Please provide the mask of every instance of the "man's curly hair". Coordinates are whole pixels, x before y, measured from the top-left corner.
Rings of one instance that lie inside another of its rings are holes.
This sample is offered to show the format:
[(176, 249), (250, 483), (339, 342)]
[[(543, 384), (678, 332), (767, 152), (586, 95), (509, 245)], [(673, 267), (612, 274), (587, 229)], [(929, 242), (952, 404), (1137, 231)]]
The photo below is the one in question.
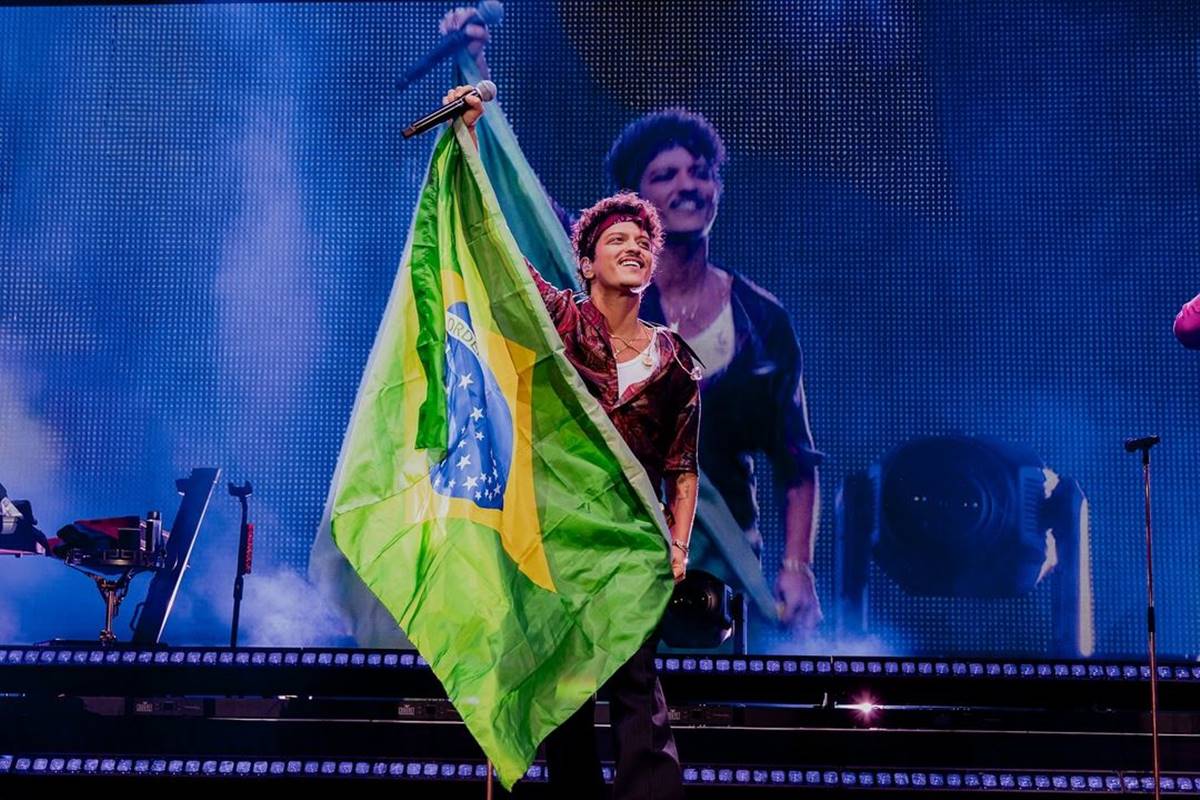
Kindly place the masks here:
[(710, 122), (702, 115), (681, 109), (669, 109), (644, 115), (628, 124), (616, 138), (604, 161), (605, 172), (610, 191), (637, 190), (647, 165), (660, 153), (674, 147), (683, 147), (696, 158), (704, 158), (717, 177), (726, 159), (726, 151), (722, 139)]
[[(638, 224), (650, 238), (652, 252), (657, 253), (663, 243), (663, 232), (661, 220), (654, 206), (633, 193), (622, 192), (601, 200), (582, 212), (572, 229), (572, 239), (577, 259), (593, 259), (596, 245), (604, 223), (614, 216), (625, 218)], [(590, 280), (585, 278), (580, 267), (579, 276), (585, 291), (590, 289)]]

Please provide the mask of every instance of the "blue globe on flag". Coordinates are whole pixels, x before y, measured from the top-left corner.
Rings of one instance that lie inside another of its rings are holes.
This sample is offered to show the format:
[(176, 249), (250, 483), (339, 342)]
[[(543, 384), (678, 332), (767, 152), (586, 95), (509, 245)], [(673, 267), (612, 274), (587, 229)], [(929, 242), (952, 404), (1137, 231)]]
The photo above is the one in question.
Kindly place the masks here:
[(502, 509), (512, 456), (512, 413), (494, 376), (481, 361), (477, 341), (467, 304), (460, 301), (449, 307), (446, 312), (445, 385), (447, 397), (449, 439), (447, 455), (430, 469), (430, 477), (434, 490), (443, 495), (472, 501), (481, 508)]

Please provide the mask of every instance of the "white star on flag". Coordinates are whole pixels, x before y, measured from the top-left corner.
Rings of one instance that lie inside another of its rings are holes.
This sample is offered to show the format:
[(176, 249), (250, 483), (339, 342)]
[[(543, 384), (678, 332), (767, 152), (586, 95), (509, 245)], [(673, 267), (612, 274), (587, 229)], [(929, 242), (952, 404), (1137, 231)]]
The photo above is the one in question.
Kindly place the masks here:
[(466, 454), (459, 459), (456, 465), (459, 470), (462, 470), (471, 463), (470, 455)]

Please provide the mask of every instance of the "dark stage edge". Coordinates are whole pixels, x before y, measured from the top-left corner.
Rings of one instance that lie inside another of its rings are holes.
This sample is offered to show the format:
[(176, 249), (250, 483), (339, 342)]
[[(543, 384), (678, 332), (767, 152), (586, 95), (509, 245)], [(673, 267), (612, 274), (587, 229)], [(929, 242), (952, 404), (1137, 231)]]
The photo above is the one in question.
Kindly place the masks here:
[[(1151, 790), (1147, 667), (1132, 662), (683, 655), (663, 656), (661, 668), (691, 797), (734, 797), (753, 795), (888, 796), (1147, 794)], [(415, 797), (483, 797), (483, 758), (425, 663), (411, 651), (275, 648), (138, 647), (59, 644), (47, 646), (0, 645), (0, 783), (17, 786), (194, 784), (211, 787), (354, 783), (354, 790)], [(1200, 665), (1161, 664), (1164, 794), (1200, 797)], [(517, 796), (550, 797), (539, 763)], [(598, 707), (601, 755), (607, 755), (607, 708)]]

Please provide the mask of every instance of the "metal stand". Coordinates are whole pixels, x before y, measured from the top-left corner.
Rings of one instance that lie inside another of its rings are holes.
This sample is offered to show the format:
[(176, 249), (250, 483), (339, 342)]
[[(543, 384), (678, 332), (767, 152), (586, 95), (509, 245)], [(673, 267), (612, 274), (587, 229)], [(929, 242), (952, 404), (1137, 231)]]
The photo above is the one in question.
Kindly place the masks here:
[(241, 604), (243, 596), (244, 576), (251, 571), (253, 540), (253, 526), (248, 523), (248, 497), (252, 492), (252, 484), (248, 481), (239, 487), (231, 482), (227, 486), (229, 494), (239, 500), (241, 511), (237, 572), (235, 580), (233, 597), (234, 601), (231, 627), (230, 646), (237, 647)]
[(1158, 673), (1156, 649), (1156, 623), (1153, 572), (1150, 476), (1150, 449), (1161, 441), (1159, 436), (1147, 436), (1137, 439), (1126, 440), (1125, 445), (1126, 452), (1140, 452), (1142, 461), (1145, 523), (1147, 596), (1147, 624), (1150, 674), (1152, 751), (1154, 794), (1155, 800), (1159, 800), (1161, 793), (1161, 777), (1159, 731)]
[(113, 644), (117, 638), (113, 630), (113, 622), (119, 612), (120, 606), (127, 593), (133, 571), (129, 571), (114, 581), (99, 575), (89, 575), (95, 583), (105, 601), (105, 620), (104, 627), (99, 636), (99, 641), (105, 645)]
[(161, 571), (165, 566), (162, 553), (148, 553), (137, 551), (115, 549), (98, 553), (91, 553), (75, 550), (69, 552), (63, 560), (68, 566), (86, 575), (94, 581), (105, 603), (105, 621), (103, 630), (99, 633), (99, 641), (104, 645), (109, 645), (118, 640), (113, 628), (113, 623), (126, 596), (133, 577), (145, 571)]

